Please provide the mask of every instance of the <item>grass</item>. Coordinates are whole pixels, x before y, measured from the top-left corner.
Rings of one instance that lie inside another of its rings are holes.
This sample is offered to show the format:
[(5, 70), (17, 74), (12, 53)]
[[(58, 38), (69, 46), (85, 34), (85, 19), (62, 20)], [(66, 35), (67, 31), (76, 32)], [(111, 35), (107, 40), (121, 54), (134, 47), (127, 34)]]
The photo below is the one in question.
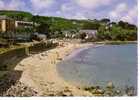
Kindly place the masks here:
[(1, 54), (8, 51), (19, 48), (26, 47), (23, 45), (14, 45), (10, 47), (8, 48), (9, 47), (5, 48), (7, 47), (1, 47), (0, 50), (0, 54)]
[(5, 52), (11, 49), (9, 48), (0, 48), (0, 54)]

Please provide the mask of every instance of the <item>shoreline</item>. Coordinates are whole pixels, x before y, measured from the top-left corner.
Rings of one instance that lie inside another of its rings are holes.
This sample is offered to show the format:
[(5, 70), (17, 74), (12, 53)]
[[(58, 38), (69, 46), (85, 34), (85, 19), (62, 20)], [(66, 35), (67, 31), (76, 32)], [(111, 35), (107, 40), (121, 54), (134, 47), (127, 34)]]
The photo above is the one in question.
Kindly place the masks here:
[(20, 79), (20, 83), (21, 82), (28, 86), (34, 88), (39, 94), (37, 95), (42, 96), (80, 96), (91, 96), (93, 95), (89, 92), (79, 88), (65, 81), (59, 74), (56, 67), (57, 63), (61, 61), (66, 57), (72, 53), (73, 51), (77, 49), (89, 47), (90, 46), (95, 44), (85, 43), (86, 44), (77, 43), (73, 43), (63, 42), (63, 45), (59, 45), (61, 46), (55, 48), (48, 51), (42, 52), (43, 53), (33, 55), (26, 58), (21, 61), (15, 68), (15, 70), (19, 70), (24, 72), (23, 73)]
[[(136, 96), (137, 94), (137, 87), (133, 86), (128, 86), (127, 88), (127, 86), (122, 89), (123, 88), (116, 85), (111, 81), (108, 81), (106, 85), (102, 86), (97, 84), (98, 85), (90, 85), (92, 86), (85, 85), (81, 85), (76, 82), (71, 83), (70, 81), (70, 83), (75, 86), (80, 87), (87, 91), (91, 91), (89, 92), (93, 93), (93, 96)], [(95, 48), (95, 50), (97, 46), (98, 47), (103, 46), (108, 44), (95, 44), (94, 46), (90, 46), (86, 48), (82, 48), (78, 49), (70, 54), (70, 55), (65, 57), (67, 58), (63, 60), (72, 59), (74, 58), (72, 57), (74, 57), (80, 52), (90, 48), (91, 47)], [(101, 90), (103, 92), (98, 92)], [(68, 80), (65, 81), (69, 82)], [(107, 88), (109, 87), (110, 89)], [(116, 92), (113, 92), (114, 91)]]
[(139, 42), (135, 41), (102, 41), (98, 42), (94, 42), (95, 44), (99, 44), (112, 45), (116, 45), (129, 44), (137, 44)]
[(70, 53), (64, 57), (64, 61), (65, 60), (71, 59), (77, 55), (81, 52), (88, 49), (92, 48), (96, 48), (102, 46), (104, 46), (104, 44), (92, 44), (88, 46), (75, 49)]
[[(0, 95), (3, 96), (8, 96), (6, 95), (13, 96), (135, 96), (136, 94), (134, 89), (133, 91), (133, 87), (129, 87), (125, 90), (128, 91), (130, 92), (126, 93), (124, 92), (126, 91), (121, 91), (120, 89), (115, 87), (113, 83), (110, 81), (104, 89), (102, 86), (82, 86), (78, 83), (72, 83), (64, 79), (59, 73), (57, 69), (58, 68), (57, 64), (62, 61), (64, 60), (71, 59), (77, 55), (80, 52), (87, 49), (92, 48), (96, 48), (107, 44), (82, 43), (72, 43), (61, 41), (57, 47), (41, 53), (37, 54), (30, 55), (29, 57), (25, 58), (20, 62), (17, 64), (14, 71), (22, 73), (17, 82), (8, 89), (4, 95)], [(14, 78), (18, 77), (16, 74), (12, 76), (13, 78), (8, 77), (9, 79), (3, 82), (8, 82), (9, 80), (13, 81)]]

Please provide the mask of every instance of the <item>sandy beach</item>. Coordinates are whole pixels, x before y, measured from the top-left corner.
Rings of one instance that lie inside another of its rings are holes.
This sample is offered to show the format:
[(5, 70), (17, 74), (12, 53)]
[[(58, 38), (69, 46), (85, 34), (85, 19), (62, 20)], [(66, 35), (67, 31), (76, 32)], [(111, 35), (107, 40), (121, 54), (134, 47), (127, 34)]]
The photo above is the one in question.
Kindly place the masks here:
[(92, 94), (77, 87), (63, 80), (65, 79), (61, 78), (57, 72), (56, 67), (57, 67), (56, 64), (61, 61), (68, 55), (74, 51), (75, 49), (82, 48), (92, 45), (93, 44), (86, 44), (74, 43), (62, 42), (64, 43), (60, 43), (60, 45), (54, 49), (49, 50), (41, 53), (32, 55), (22, 60), (15, 68), (15, 70), (23, 71), (23, 73), (20, 79), (20, 83), (21, 82), (32, 88), (39, 93), (38, 96), (92, 96)]

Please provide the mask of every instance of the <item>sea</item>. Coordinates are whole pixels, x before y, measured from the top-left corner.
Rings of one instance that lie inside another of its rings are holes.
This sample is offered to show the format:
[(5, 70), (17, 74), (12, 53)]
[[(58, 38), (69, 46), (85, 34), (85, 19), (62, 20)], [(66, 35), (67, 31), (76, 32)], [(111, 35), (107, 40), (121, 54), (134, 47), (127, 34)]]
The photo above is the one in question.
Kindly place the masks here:
[(137, 60), (137, 44), (125, 44), (121, 45), (101, 45), (103, 46), (97, 45), (95, 47), (95, 45), (88, 47), (75, 50), (75, 51), (68, 56), (61, 62), (57, 64), (57, 70), (60, 76), (65, 80), (73, 84), (76, 84), (82, 86), (103, 86), (103, 87), (107, 85), (107, 83), (111, 81), (116, 87), (120, 87), (122, 88), (126, 86), (132, 86), (136, 88), (137, 88), (137, 73), (138, 69)]

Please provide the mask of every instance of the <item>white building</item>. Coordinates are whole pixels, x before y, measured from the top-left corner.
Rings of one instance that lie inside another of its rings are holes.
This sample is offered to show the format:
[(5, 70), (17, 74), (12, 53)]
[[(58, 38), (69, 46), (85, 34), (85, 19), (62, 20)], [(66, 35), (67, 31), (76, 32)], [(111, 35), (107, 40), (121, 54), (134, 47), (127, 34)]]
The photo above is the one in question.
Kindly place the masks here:
[(29, 22), (21, 21), (15, 21), (15, 26), (16, 28), (20, 27), (25, 28), (32, 28), (33, 26), (33, 22)]
[(90, 30), (86, 29), (88, 30), (82, 30), (78, 31), (82, 34), (83, 33), (87, 34), (86, 35), (85, 39), (96, 37), (97, 30)]
[(0, 16), (0, 32), (4, 32), (13, 31), (17, 29), (15, 28), (32, 28), (33, 26), (33, 22), (21, 21), (17, 21), (13, 19), (6, 16)]

